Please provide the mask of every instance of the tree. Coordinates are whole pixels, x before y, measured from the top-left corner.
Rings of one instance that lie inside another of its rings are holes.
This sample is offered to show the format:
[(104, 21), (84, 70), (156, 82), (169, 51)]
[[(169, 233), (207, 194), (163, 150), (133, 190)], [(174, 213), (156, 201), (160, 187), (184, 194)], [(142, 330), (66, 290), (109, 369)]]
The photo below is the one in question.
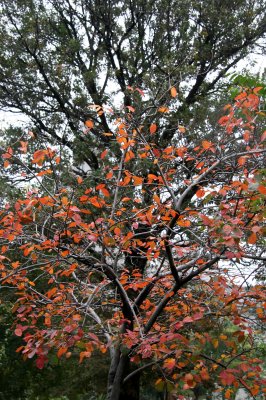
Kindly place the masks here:
[[(173, 127), (178, 120), (180, 125), (191, 126), (190, 133), (192, 139), (205, 132), (206, 110), (210, 109), (217, 94), (223, 87), (226, 73), (256, 47), (265, 33), (264, 0), (215, 0), (211, 1), (171, 0), (127, 0), (123, 2), (100, 0), (23, 0), (16, 4), (6, 0), (1, 0), (1, 15), (0, 38), (1, 47), (0, 66), (0, 105), (2, 109), (22, 113), (30, 119), (30, 130), (47, 142), (60, 144), (74, 154), (76, 173), (83, 175), (85, 170), (99, 171), (98, 157), (100, 148), (104, 149), (111, 138), (105, 134), (113, 131), (115, 116), (106, 112), (103, 106), (107, 105), (117, 111), (119, 101), (126, 107), (131, 107), (134, 102), (135, 116), (138, 122), (148, 127), (152, 122), (156, 123), (157, 109), (161, 106), (167, 107), (175, 102), (170, 113), (166, 114), (161, 134), (154, 138), (160, 147), (167, 147), (176, 131)], [(80, 131), (87, 119), (91, 121), (90, 133), (84, 136)], [(145, 90), (145, 108), (139, 97), (141, 90)], [(103, 107), (97, 116), (91, 107)], [(170, 87), (175, 97), (170, 96)], [(117, 90), (120, 96), (117, 102)], [(199, 118), (204, 108), (203, 117)]]
[[(1, 212), (1, 285), (14, 289), (18, 296), (12, 311), (16, 314), (15, 334), (24, 341), (17, 351), (26, 359), (36, 357), (36, 364), (41, 370), (49, 360), (49, 352), (56, 351), (58, 357), (71, 357), (72, 353), (79, 352), (80, 363), (97, 351), (111, 353), (107, 392), (107, 400), (139, 399), (139, 376), (148, 368), (158, 367), (161, 372), (157, 385), (165, 387), (180, 395), (180, 391), (192, 390), (213, 378), (219, 390), (225, 387), (225, 398), (230, 398), (238, 387), (245, 387), (253, 396), (262, 393), (265, 382), (261, 377), (260, 359), (252, 357), (254, 321), (251, 310), (262, 320), (265, 308), (265, 292), (261, 285), (245, 287), (247, 268), (251, 268), (250, 277), (263, 267), (263, 220), (265, 200), (264, 134), (260, 128), (263, 112), (264, 87), (244, 88), (235, 98), (234, 104), (225, 105), (225, 115), (220, 118), (216, 141), (202, 139), (196, 145), (186, 140), (187, 131), (183, 125), (176, 127), (176, 136), (168, 146), (159, 146), (157, 139), (163, 129), (170, 108), (163, 104), (156, 110), (155, 121), (148, 126), (139, 122), (139, 116), (134, 104), (116, 117), (113, 130), (105, 135), (110, 139), (96, 161), (101, 168), (98, 176), (78, 177), (69, 181), (67, 186), (60, 185), (60, 159), (57, 149), (46, 146), (34, 151), (30, 165), (11, 148), (1, 149), (4, 166), (8, 170), (14, 161), (24, 167), (24, 175), (32, 176), (34, 166), (35, 185), (13, 205), (6, 204)], [(224, 333), (217, 336), (203, 327), (214, 321), (234, 325), (232, 339)], [(213, 356), (212, 345), (216, 350), (221, 341), (227, 351)], [(96, 117), (88, 120), (85, 135), (94, 127)], [(172, 85), (170, 94), (175, 100), (176, 92)], [(95, 115), (102, 114), (102, 108), (95, 109)], [(130, 90), (139, 92), (138, 87)]]

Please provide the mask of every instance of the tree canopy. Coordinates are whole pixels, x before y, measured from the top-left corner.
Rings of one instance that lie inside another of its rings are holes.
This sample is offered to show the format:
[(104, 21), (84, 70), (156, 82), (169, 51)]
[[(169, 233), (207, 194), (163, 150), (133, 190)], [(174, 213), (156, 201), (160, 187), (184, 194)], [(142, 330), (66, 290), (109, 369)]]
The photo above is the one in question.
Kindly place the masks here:
[(22, 339), (17, 351), (26, 360), (34, 359), (39, 370), (52, 364), (54, 357), (71, 361), (78, 358), (81, 365), (95, 355), (109, 364), (106, 400), (139, 400), (142, 375), (152, 373), (156, 390), (175, 395), (179, 400), (190, 395), (199, 396), (202, 390), (222, 392), (229, 400), (241, 386), (253, 396), (262, 396), (265, 392), (261, 361), (256, 354), (257, 335), (265, 318), (265, 288), (251, 279), (262, 275), (265, 262), (264, 248), (265, 188), (265, 85), (260, 80), (242, 76), (234, 76), (230, 95), (224, 89), (226, 73), (260, 41), (265, 31), (263, 1), (124, 1), (21, 1), (17, 5), (1, 0), (0, 40), (3, 50), (0, 56), (0, 104), (3, 109), (22, 113), (30, 118), (27, 130), (12, 126), (4, 131), (1, 144), (2, 184), (11, 183), (13, 188), (5, 188), (0, 213), (1, 230), (0, 280), (3, 296), (12, 304), (14, 335)]
[[(98, 169), (97, 156), (93, 150), (94, 145), (105, 144), (109, 139), (104, 134), (113, 130), (113, 117), (103, 112), (96, 117), (89, 106), (109, 106), (116, 110), (121, 101), (127, 107), (133, 106), (138, 110), (134, 117), (150, 125), (157, 107), (170, 105), (174, 101), (169, 94), (169, 88), (174, 86), (178, 94), (175, 99), (175, 106), (171, 113), (165, 117), (165, 125), (159, 139), (167, 145), (174, 135), (173, 123), (193, 125), (193, 105), (207, 101), (209, 106), (215, 94), (221, 87), (228, 70), (252, 50), (265, 33), (264, 0), (241, 0), (227, 1), (155, 0), (104, 1), (66, 0), (23, 0), (16, 4), (1, 0), (1, 16), (0, 39), (1, 46), (0, 73), (0, 106), (4, 109), (22, 112), (31, 119), (34, 133), (53, 143), (61, 143), (75, 153), (75, 157), (93, 169)], [(94, 127), (85, 139), (80, 133), (80, 127), (94, 115)], [(145, 101), (138, 109), (138, 92), (132, 91), (130, 87), (145, 89)], [(200, 128), (198, 118), (196, 128)]]

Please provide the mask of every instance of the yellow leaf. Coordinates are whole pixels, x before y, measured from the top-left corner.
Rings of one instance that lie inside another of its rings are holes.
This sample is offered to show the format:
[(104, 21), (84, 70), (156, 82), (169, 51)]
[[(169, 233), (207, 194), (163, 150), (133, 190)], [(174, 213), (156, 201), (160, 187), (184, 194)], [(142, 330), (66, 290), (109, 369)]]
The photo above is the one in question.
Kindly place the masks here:
[(180, 125), (179, 124), (178, 128), (181, 133), (185, 133), (186, 132), (186, 128), (184, 126)]

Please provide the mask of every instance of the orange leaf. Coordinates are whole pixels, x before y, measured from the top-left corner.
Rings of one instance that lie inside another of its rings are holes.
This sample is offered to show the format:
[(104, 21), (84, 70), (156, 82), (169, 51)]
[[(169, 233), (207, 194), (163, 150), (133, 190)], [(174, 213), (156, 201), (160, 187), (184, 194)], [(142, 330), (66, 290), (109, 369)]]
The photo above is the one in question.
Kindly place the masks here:
[(155, 133), (157, 129), (157, 125), (154, 123), (153, 125), (152, 123), (149, 129), (151, 134), (154, 134)]
[(177, 95), (177, 91), (175, 87), (173, 87), (175, 86), (171, 87), (170, 92), (172, 97), (175, 98)]
[(189, 220), (181, 219), (179, 219), (177, 223), (179, 226), (184, 227), (189, 227), (191, 224)]
[(100, 158), (103, 159), (104, 159), (108, 152), (108, 150), (106, 149), (101, 153)]
[(85, 122), (85, 126), (90, 129), (93, 128), (94, 124), (92, 120), (86, 120)]
[(202, 143), (202, 147), (206, 150), (212, 147), (213, 143), (206, 140), (203, 140)]
[(243, 156), (239, 157), (238, 161), (238, 165), (243, 166), (245, 164), (248, 157), (246, 156)]
[(229, 116), (222, 116), (218, 121), (218, 123), (222, 126), (226, 125), (227, 124), (229, 120)]
[(91, 352), (87, 351), (83, 351), (85, 352), (81, 352), (80, 355), (79, 363), (82, 363), (83, 360), (86, 356), (87, 358), (91, 356)]
[(243, 138), (245, 142), (249, 142), (250, 136), (250, 132), (249, 131), (245, 131), (243, 135)]
[(60, 251), (60, 255), (63, 257), (64, 257), (68, 256), (70, 252), (68, 251), (70, 250), (65, 250), (61, 252)]
[(13, 151), (11, 147), (10, 146), (7, 150), (7, 152), (2, 155), (3, 160), (4, 159), (8, 159), (12, 157), (13, 153)]
[(225, 393), (225, 399), (230, 399), (231, 395), (231, 390), (229, 389), (227, 389)]
[(264, 317), (264, 313), (262, 307), (261, 309), (260, 307), (256, 309), (256, 314), (257, 312), (258, 317), (262, 319)]
[(46, 169), (48, 170), (44, 170), (38, 173), (37, 176), (43, 176), (48, 174), (52, 174), (54, 172), (50, 169)]
[(200, 189), (196, 192), (196, 196), (199, 198), (200, 198), (204, 197), (205, 193), (206, 192), (202, 189)]
[(104, 237), (103, 242), (105, 246), (111, 246), (115, 245), (115, 240), (111, 237)]
[(20, 263), (21, 262), (18, 261), (14, 262), (11, 264), (14, 269), (18, 268), (20, 264)]
[(248, 239), (248, 243), (251, 244), (255, 244), (257, 240), (257, 235), (254, 233), (252, 233), (249, 237)]
[(47, 153), (45, 150), (38, 150), (34, 153), (32, 162), (33, 164), (35, 163), (40, 166), (43, 164), (45, 157)]
[(253, 89), (253, 92), (256, 94), (262, 89), (264, 88), (262, 87), (257, 87)]
[(104, 196), (106, 197), (110, 197), (110, 195), (109, 191), (105, 188), (104, 187), (99, 189)]
[(61, 201), (63, 205), (68, 205), (68, 198), (64, 196), (65, 197), (62, 197)]
[(176, 360), (173, 358), (168, 358), (164, 361), (164, 365), (163, 365), (165, 369), (168, 369), (170, 371), (174, 369), (172, 368), (174, 368), (176, 364)]
[(111, 169), (111, 171), (107, 173), (106, 178), (107, 179), (111, 179), (113, 175), (113, 171)]
[(121, 229), (119, 227), (115, 227), (114, 229), (114, 233), (119, 236), (121, 233)]
[(184, 133), (186, 132), (186, 128), (184, 126), (180, 125), (178, 125), (178, 128), (179, 132)]
[(209, 374), (206, 368), (205, 368), (200, 371), (200, 375), (202, 380), (209, 380), (210, 378)]
[(158, 111), (162, 113), (166, 113), (169, 112), (169, 108), (165, 106), (160, 106), (162, 107), (159, 107)]
[(102, 208), (103, 204), (106, 204), (102, 201), (96, 196), (89, 198), (88, 199), (92, 205), (93, 205), (98, 208)]
[(141, 185), (143, 181), (143, 178), (137, 176), (133, 176), (132, 179), (135, 186)]
[(266, 186), (260, 185), (259, 184), (258, 190), (260, 193), (266, 195)]
[(127, 162), (134, 158), (135, 157), (134, 153), (130, 150), (128, 150), (125, 157), (125, 162)]

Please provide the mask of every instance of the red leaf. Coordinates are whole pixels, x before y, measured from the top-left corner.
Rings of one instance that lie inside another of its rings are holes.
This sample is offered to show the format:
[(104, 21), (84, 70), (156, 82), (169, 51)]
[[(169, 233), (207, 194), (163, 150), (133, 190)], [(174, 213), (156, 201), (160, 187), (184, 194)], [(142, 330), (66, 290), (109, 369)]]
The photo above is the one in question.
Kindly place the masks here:
[(15, 331), (15, 335), (21, 337), (23, 333), (22, 329), (20, 328), (16, 328)]
[(37, 368), (39, 369), (43, 369), (44, 365), (45, 365), (45, 361), (46, 361), (45, 357), (41, 356), (38, 358), (37, 357), (36, 364)]
[(150, 131), (150, 134), (154, 134), (155, 133), (157, 129), (157, 125), (154, 123), (153, 125), (152, 123), (149, 129)]
[(236, 380), (235, 376), (231, 373), (225, 370), (220, 373), (220, 378), (222, 382), (223, 385), (232, 385)]
[(225, 116), (221, 117), (218, 121), (218, 123), (222, 126), (226, 125), (228, 123), (229, 117), (230, 116)]
[(64, 354), (67, 352), (68, 348), (69, 347), (60, 347), (60, 348), (57, 353), (57, 357), (59, 358)]

